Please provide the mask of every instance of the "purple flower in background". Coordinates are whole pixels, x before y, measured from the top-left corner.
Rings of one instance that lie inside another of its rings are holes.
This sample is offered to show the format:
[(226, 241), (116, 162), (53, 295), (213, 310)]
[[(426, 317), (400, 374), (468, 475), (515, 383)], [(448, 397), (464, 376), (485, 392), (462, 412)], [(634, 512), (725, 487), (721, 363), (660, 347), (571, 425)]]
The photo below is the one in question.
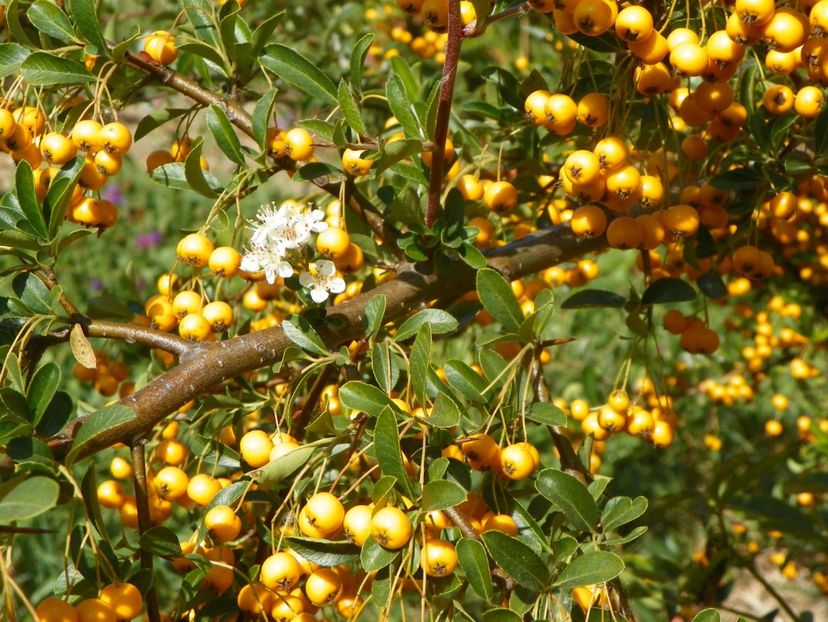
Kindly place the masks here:
[(154, 247), (161, 243), (162, 239), (162, 235), (160, 231), (154, 231), (138, 234), (135, 238), (135, 244), (138, 249), (149, 249)]
[(90, 279), (89, 286), (92, 291), (99, 292), (103, 290), (104, 285), (101, 279), (94, 277)]
[(107, 184), (103, 189), (101, 193), (102, 198), (111, 202), (117, 205), (121, 204), (123, 200), (123, 194), (119, 185), (117, 184)]

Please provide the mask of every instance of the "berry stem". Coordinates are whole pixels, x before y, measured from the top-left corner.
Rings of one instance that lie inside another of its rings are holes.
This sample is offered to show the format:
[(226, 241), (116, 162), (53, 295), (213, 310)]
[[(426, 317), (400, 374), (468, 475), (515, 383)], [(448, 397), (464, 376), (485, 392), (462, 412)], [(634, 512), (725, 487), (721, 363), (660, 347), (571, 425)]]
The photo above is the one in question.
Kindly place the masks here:
[(445, 149), (454, 88), (463, 36), (463, 26), (460, 14), (460, 0), (448, 0), (448, 32), (445, 63), (444, 61), (435, 128), (432, 161), (429, 183), (427, 210), (425, 223), (428, 228), (432, 227), (438, 216), (440, 195), (444, 176)]

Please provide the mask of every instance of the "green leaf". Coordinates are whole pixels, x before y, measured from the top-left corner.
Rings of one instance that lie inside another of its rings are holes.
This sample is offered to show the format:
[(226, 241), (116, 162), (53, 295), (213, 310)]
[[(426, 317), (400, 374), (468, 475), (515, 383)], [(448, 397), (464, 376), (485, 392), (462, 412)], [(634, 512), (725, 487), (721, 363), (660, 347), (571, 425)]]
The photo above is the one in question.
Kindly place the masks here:
[(153, 112), (142, 118), (137, 127), (134, 134), (134, 140), (137, 141), (167, 122), (192, 111), (187, 108), (164, 108)]
[(69, 19), (63, 11), (55, 4), (47, 0), (38, 0), (32, 4), (27, 12), (27, 15), (33, 26), (42, 32), (52, 37), (65, 42), (70, 42), (75, 40), (75, 34)]
[[(214, 198), (218, 195), (212, 188), (213, 186), (218, 187), (218, 182), (211, 174), (203, 174), (204, 184), (200, 192), (191, 186), (188, 180), (185, 169), (185, 163), (173, 162), (159, 167), (153, 170), (151, 177), (153, 180), (165, 186), (172, 188), (188, 190), (192, 190), (210, 198)], [(201, 167), (197, 157), (194, 163)], [(201, 136), (197, 140), (202, 141)], [(209, 184), (207, 180), (211, 180)]]
[(516, 333), (524, 319), (518, 300), (506, 279), (497, 271), (487, 268), (477, 272), (476, 287), (478, 296), (485, 309), (500, 323), (504, 331)]
[(342, 386), (339, 391), (339, 398), (343, 405), (356, 411), (364, 412), (371, 416), (377, 417), (385, 407), (393, 405), (390, 398), (383, 392), (379, 388), (360, 381), (349, 381)]
[(57, 502), (59, 494), (59, 484), (51, 478), (40, 476), (34, 476), (12, 481), (4, 485), (0, 492), (0, 519), (5, 524), (20, 520), (32, 518), (54, 507)]
[(717, 610), (710, 608), (701, 611), (693, 618), (692, 622), (720, 622), (721, 618), (719, 613)]
[(361, 89), (363, 65), (368, 51), (375, 37), (374, 33), (367, 33), (360, 38), (353, 46), (350, 56), (350, 65), (349, 69), (350, 83), (359, 91)]
[(450, 360), (443, 366), (448, 380), (448, 383), (462, 393), (464, 397), (470, 400), (487, 400), (488, 393), (484, 395), (487, 384), (483, 378), (469, 366), (461, 361), (455, 360)]
[(382, 390), (387, 393), (391, 391), (399, 378), (399, 367), (394, 359), (389, 346), (386, 342), (374, 343), (371, 354), (371, 366), (374, 377)]
[(52, 313), (53, 299), (48, 288), (36, 277), (30, 273), (20, 273), (12, 281), (12, 289), (22, 304), (33, 313), (44, 315), (48, 315)]
[(464, 502), (467, 496), (467, 491), (456, 482), (449, 480), (435, 480), (427, 483), (423, 489), (421, 508), (426, 512), (454, 507)]
[(607, 582), (619, 575), (623, 570), (625, 566), (621, 558), (614, 553), (603, 551), (590, 551), (573, 560), (559, 575), (554, 585), (560, 589), (570, 589), (576, 587)]
[(264, 151), (267, 149), (267, 133), (270, 123), (274, 104), (278, 93), (278, 89), (273, 88), (264, 93), (256, 103), (252, 117), (252, 128), (253, 136), (260, 148)]
[(83, 167), (84, 157), (79, 155), (74, 161), (63, 166), (60, 171), (51, 181), (44, 202), (44, 214), (48, 214), (48, 224), (49, 238), (54, 239), (63, 223), (66, 209), (71, 198), (76, 184)]
[(86, 445), (110, 429), (132, 420), (136, 417), (136, 412), (119, 403), (98, 410), (88, 417), (81, 426), (75, 437), (73, 444), (65, 459), (66, 466), (70, 466)]
[(335, 566), (352, 562), (360, 557), (360, 548), (348, 541), (327, 541), (295, 536), (285, 538), (291, 549), (312, 563), (325, 567)]
[(406, 134), (413, 138), (421, 138), (419, 127), (419, 122), (414, 111), (414, 108), (401, 78), (396, 73), (392, 73), (389, 77), (386, 84), (386, 96), (392, 113), (398, 121)]
[(414, 496), (404, 464), (400, 444), (400, 436), (394, 411), (389, 407), (384, 407), (377, 417), (374, 433), (374, 452), (379, 466), (383, 475), (389, 475), (395, 477), (403, 493), (410, 498)]
[(311, 96), (331, 104), (337, 104), (337, 89), (329, 77), (320, 69), (306, 58), (288, 47), (280, 44), (274, 44), (265, 48), (265, 54), (260, 60), (263, 66), (288, 83)]
[(510, 609), (500, 607), (498, 608), (494, 608), (487, 611), (482, 614), (481, 622), (522, 622), (523, 618), (516, 612)]
[(432, 337), (430, 325), (426, 323), (422, 325), (418, 331), (410, 352), (409, 359), (409, 377), (415, 396), (420, 404), (426, 404), (426, 397), (428, 373), (430, 366), (430, 361)]
[(204, 41), (214, 47), (219, 47), (220, 43), (217, 31), (217, 26), (214, 20), (213, 13), (213, 6), (206, 0), (184, 0), (182, 3), (188, 19), (196, 36), (199, 40)]
[(34, 177), (31, 165), (26, 160), (21, 160), (17, 166), (15, 176), (15, 191), (21, 210), (25, 217), (27, 222), (31, 227), (40, 239), (45, 239), (48, 234), (46, 225), (36, 193), (34, 182)]
[(288, 338), (302, 349), (317, 355), (327, 356), (329, 354), (325, 345), (321, 338), (308, 321), (304, 317), (297, 315), (292, 315), (283, 321), (281, 326)]
[(380, 173), (400, 162), (402, 160), (411, 156), (422, 153), (422, 141), (418, 139), (404, 139), (402, 140), (396, 140), (386, 143), (381, 156), (375, 162), (373, 169)]
[(694, 300), (696, 296), (696, 291), (689, 283), (679, 278), (666, 277), (661, 278), (654, 282), (644, 291), (641, 301), (643, 305), (684, 302)]
[[(212, 184), (201, 165), (201, 156), (204, 138), (201, 135), (192, 142), (190, 150), (184, 162), (184, 173), (186, 181), (192, 190), (209, 198), (214, 198), (218, 196), (217, 183), (213, 177)], [(155, 171), (152, 176), (155, 177)]]
[(625, 297), (611, 291), (596, 289), (586, 289), (577, 292), (571, 296), (560, 305), (562, 309), (590, 308), (595, 307), (608, 307), (621, 308), (626, 304), (627, 300)]
[(134, 23), (134, 29), (132, 34), (118, 43), (112, 48), (110, 53), (112, 58), (117, 62), (122, 62), (124, 57), (126, 54), (136, 41), (142, 37), (142, 32), (140, 26)]
[(634, 500), (627, 497), (616, 497), (608, 501), (602, 513), (601, 524), (604, 531), (610, 531), (633, 521), (643, 515), (648, 506), (648, 502), (646, 498), (642, 496), (638, 496)]
[(29, 55), (30, 51), (17, 43), (0, 43), (0, 79), (19, 71), (21, 65)]
[(383, 294), (373, 296), (365, 306), (363, 322), (367, 339), (375, 339), (380, 329), (381, 329), (386, 307), (387, 299)]
[(540, 556), (521, 540), (501, 532), (492, 530), (483, 533), (481, 537), (492, 559), (521, 586), (537, 591), (544, 589), (549, 581), (548, 566)]
[(491, 572), (485, 548), (481, 542), (464, 537), (458, 540), (456, 546), (456, 552), (459, 565), (465, 573), (470, 585), (475, 592), (488, 603), (494, 599), (494, 591)]
[(292, 176), (292, 181), (313, 181), (321, 177), (329, 177), (334, 176), (342, 179), (343, 173), (341, 169), (328, 163), (320, 162), (310, 162), (301, 166)]
[(29, 55), (21, 65), (21, 73), (31, 86), (49, 86), (71, 84), (81, 84), (95, 80), (94, 76), (88, 72), (82, 64), (77, 61), (52, 55), (46, 52), (38, 51)]
[(53, 362), (48, 362), (39, 368), (32, 379), (28, 389), (27, 400), (30, 409), (33, 414), (33, 424), (37, 425), (53, 398), (60, 384), (61, 378), (61, 371), (59, 366)]
[(721, 298), (727, 295), (727, 289), (721, 277), (714, 267), (700, 276), (697, 280), (697, 285), (704, 295), (710, 298), (716, 299)]
[(537, 402), (532, 404), (529, 410), (526, 414), (526, 418), (544, 425), (559, 426), (566, 425), (567, 418), (560, 408), (549, 402)]
[(762, 174), (760, 168), (758, 166), (749, 168), (739, 168), (726, 171), (718, 174), (709, 179), (709, 183), (714, 187), (729, 190), (755, 190), (760, 184)]
[(460, 410), (457, 404), (446, 393), (438, 393), (431, 411), (426, 420), (427, 424), (433, 427), (442, 428), (450, 428), (455, 426), (459, 423), (461, 416)]
[(631, 530), (628, 534), (621, 536), (621, 535), (609, 537), (604, 540), (604, 545), (609, 546), (615, 546), (625, 544), (635, 540), (648, 531), (648, 527), (644, 526), (640, 526)]
[(345, 80), (340, 81), (337, 93), (340, 108), (347, 124), (359, 135), (367, 135), (368, 131), (362, 118), (359, 105)]
[(232, 161), (239, 165), (244, 165), (245, 160), (240, 141), (229, 120), (225, 112), (219, 107), (213, 104), (209, 108), (206, 115), (207, 125), (217, 144), (224, 154)]
[(306, 444), (302, 445), (272, 461), (260, 469), (251, 472), (252, 479), (264, 487), (267, 487), (279, 483), (308, 463), (312, 455), (317, 450), (315, 445)]
[(399, 554), (399, 551), (393, 550), (386, 550), (377, 543), (373, 536), (369, 536), (363, 545), (360, 554), (360, 561), (363, 568), (366, 572), (373, 572), (384, 568), (393, 562)]
[(423, 324), (429, 324), (431, 328), (432, 334), (443, 334), (451, 332), (457, 329), (458, 325), (456, 318), (446, 311), (439, 309), (425, 309), (406, 319), (397, 331), (394, 337), (394, 341), (398, 342), (403, 341), (415, 335)]
[(558, 469), (550, 468), (542, 471), (538, 474), (535, 485), (540, 494), (549, 500), (563, 513), (576, 529), (595, 532), (600, 516), (596, 502), (585, 486), (575, 477)]
[(96, 0), (67, 0), (66, 5), (75, 25), (79, 33), (84, 40), (96, 48), (98, 53), (104, 55), (108, 54), (108, 47), (102, 32), (96, 10)]
[(178, 537), (171, 529), (161, 526), (155, 526), (144, 532), (140, 537), (140, 548), (149, 553), (163, 557), (171, 557), (180, 556), (182, 552)]

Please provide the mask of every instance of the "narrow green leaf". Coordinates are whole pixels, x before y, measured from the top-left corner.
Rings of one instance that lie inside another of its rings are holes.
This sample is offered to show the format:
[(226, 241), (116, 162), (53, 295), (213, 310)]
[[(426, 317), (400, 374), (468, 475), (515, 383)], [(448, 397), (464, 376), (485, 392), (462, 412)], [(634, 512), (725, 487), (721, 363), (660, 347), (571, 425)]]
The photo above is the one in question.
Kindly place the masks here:
[(716, 299), (721, 298), (727, 295), (727, 289), (721, 277), (714, 267), (700, 276), (697, 280), (697, 285), (704, 295), (710, 298)]
[(389, 475), (395, 477), (403, 493), (410, 498), (414, 497), (409, 481), (409, 477), (404, 465), (400, 443), (400, 437), (397, 425), (397, 419), (391, 407), (384, 407), (377, 418), (374, 433), (374, 450), (377, 461), (383, 475)]
[(265, 54), (260, 60), (263, 66), (288, 83), (311, 96), (331, 104), (337, 104), (337, 90), (335, 85), (325, 73), (305, 57), (288, 47), (280, 44), (274, 44), (265, 48)]
[(444, 334), (452, 332), (457, 329), (458, 325), (456, 318), (446, 311), (439, 309), (425, 309), (406, 319), (397, 331), (394, 337), (394, 341), (399, 342), (403, 341), (417, 334), (420, 328), (424, 324), (429, 324), (433, 334)]
[(374, 572), (386, 567), (396, 559), (400, 552), (396, 550), (387, 550), (380, 546), (373, 536), (369, 536), (363, 545), (360, 554), (360, 561), (363, 568), (366, 572)]
[(604, 540), (604, 544), (607, 546), (616, 546), (632, 542), (648, 531), (647, 526), (640, 526), (633, 529), (627, 534), (623, 536), (615, 536), (609, 537)]
[(422, 153), (422, 141), (418, 139), (409, 139), (397, 140), (392, 141), (385, 144), (384, 149), (381, 155), (375, 162), (373, 167), (378, 173), (382, 172), (408, 157)]
[(431, 344), (432, 340), (431, 327), (426, 323), (421, 326), (413, 343), (409, 357), (409, 376), (415, 396), (420, 404), (426, 404), (426, 397), (428, 373), (430, 365)]
[(201, 155), (203, 147), (203, 137), (199, 136), (192, 142), (190, 150), (184, 162), (184, 171), (186, 180), (192, 189), (200, 194), (209, 198), (215, 198), (218, 194), (215, 186), (208, 181), (208, 177), (201, 165)]
[(443, 366), (450, 386), (461, 392), (463, 396), (470, 400), (483, 400), (487, 399), (488, 393), (484, 395), (487, 384), (483, 378), (469, 366), (461, 361), (455, 360), (450, 360)]
[(529, 410), (526, 414), (526, 418), (544, 425), (561, 426), (566, 424), (566, 416), (558, 407), (551, 403), (547, 402), (537, 402), (532, 404)]
[(279, 89), (273, 88), (264, 93), (257, 102), (252, 117), (252, 126), (253, 136), (259, 146), (263, 151), (267, 149), (267, 133), (271, 120), (271, 116), (276, 97)]
[(537, 490), (563, 513), (576, 529), (587, 531), (595, 531), (600, 517), (599, 511), (595, 501), (585, 486), (575, 477), (558, 469), (549, 468), (542, 471), (538, 474), (535, 484)]
[(180, 556), (182, 552), (178, 536), (169, 528), (162, 526), (155, 526), (144, 532), (140, 537), (140, 548), (149, 553), (163, 557), (171, 557)]
[(481, 619), (481, 622), (522, 622), (523, 618), (516, 612), (510, 609), (499, 607), (498, 608), (494, 608), (484, 612)]
[(0, 79), (19, 71), (21, 65), (29, 55), (30, 51), (18, 43), (0, 43)]
[(219, 51), (211, 45), (202, 41), (191, 40), (177, 45), (179, 52), (183, 52), (197, 56), (211, 63), (225, 73), (224, 64), (224, 60)]
[(718, 174), (709, 179), (709, 183), (714, 187), (729, 190), (752, 190), (756, 189), (760, 182), (761, 172), (759, 167), (752, 167), (750, 168), (738, 168), (726, 171)]
[(85, 420), (76, 435), (72, 446), (65, 460), (66, 465), (70, 466), (86, 445), (110, 429), (135, 418), (136, 412), (120, 404), (116, 404), (96, 411)]
[(337, 92), (339, 104), (346, 122), (358, 135), (367, 135), (368, 131), (362, 118), (359, 105), (345, 80), (340, 81)]
[(331, 177), (341, 178), (344, 172), (339, 168), (330, 164), (322, 162), (310, 162), (301, 166), (292, 176), (292, 181), (313, 181), (322, 177)]
[(29, 84), (33, 86), (48, 86), (70, 84), (81, 84), (94, 81), (95, 77), (87, 71), (83, 65), (77, 61), (60, 57), (41, 51), (37, 51), (29, 55), (21, 65), (21, 73)]
[(214, 47), (218, 47), (220, 43), (218, 35), (217, 28), (213, 15), (213, 8), (208, 0), (183, 0), (182, 4), (188, 19), (192, 27), (196, 37)]
[(325, 356), (329, 354), (324, 343), (318, 334), (306, 319), (298, 315), (292, 315), (283, 321), (281, 325), (287, 337), (294, 343), (304, 350), (319, 355)]
[(427, 512), (437, 510), (441, 510), (459, 505), (465, 501), (467, 496), (467, 491), (456, 482), (449, 480), (435, 480), (427, 483), (423, 488), (422, 501), (422, 509)]
[(211, 105), (207, 112), (206, 117), (208, 127), (219, 147), (229, 159), (239, 165), (244, 165), (245, 160), (240, 141), (229, 120), (225, 112), (219, 107), (215, 105)]
[(718, 611), (711, 608), (707, 608), (698, 613), (693, 619), (692, 622), (721, 622), (721, 617)]
[(492, 576), (485, 547), (479, 541), (464, 537), (459, 539), (456, 545), (456, 551), (459, 564), (474, 591), (487, 602), (491, 602), (494, 597), (494, 588), (492, 584)]
[(33, 26), (42, 32), (61, 41), (70, 42), (75, 40), (75, 34), (69, 19), (63, 11), (55, 4), (46, 0), (38, 0), (29, 7), (27, 15)]
[(393, 405), (390, 398), (383, 392), (379, 388), (360, 381), (349, 381), (342, 386), (339, 391), (339, 398), (343, 405), (356, 411), (364, 412), (371, 416), (377, 417), (385, 407)]
[(659, 279), (651, 284), (644, 292), (642, 296), (641, 303), (645, 305), (691, 301), (695, 299), (696, 295), (696, 291), (688, 282), (678, 278), (666, 277)]
[(67, 0), (66, 5), (79, 33), (86, 42), (97, 48), (98, 53), (104, 55), (108, 54), (108, 47), (102, 32), (96, 10), (96, 0)]
[(295, 536), (285, 538), (291, 549), (312, 563), (325, 567), (335, 566), (352, 562), (360, 557), (360, 548), (348, 541), (327, 541)]
[(477, 272), (476, 285), (478, 296), (485, 309), (500, 323), (504, 331), (517, 333), (524, 318), (520, 305), (510, 285), (502, 275), (494, 270), (487, 268)]
[(22, 478), (15, 482), (13, 486), (9, 488), (4, 487), (0, 501), (0, 519), (5, 524), (20, 520), (32, 518), (54, 507), (58, 499), (59, 493), (59, 484), (51, 478), (40, 476)]
[(54, 300), (48, 288), (36, 277), (30, 273), (19, 273), (12, 281), (12, 289), (21, 303), (32, 312), (38, 314), (47, 315), (52, 313)]
[(37, 196), (35, 188), (33, 171), (31, 166), (26, 160), (22, 160), (18, 163), (15, 175), (15, 192), (21, 209), (28, 223), (40, 239), (45, 239), (48, 233), (46, 227), (46, 225)]
[(251, 42), (250, 52), (252, 56), (257, 57), (261, 52), (271, 38), (279, 20), (285, 12), (285, 10), (281, 10), (272, 15), (258, 25), (252, 35)]
[(521, 540), (501, 532), (492, 530), (483, 533), (481, 537), (490, 555), (495, 562), (520, 585), (529, 589), (539, 591), (546, 587), (549, 580), (548, 566), (540, 556)]
[(560, 305), (562, 309), (588, 308), (595, 307), (606, 307), (619, 308), (624, 306), (628, 300), (625, 297), (611, 291), (596, 289), (586, 289), (577, 292), (571, 296)]
[(181, 116), (191, 111), (189, 108), (165, 108), (155, 111), (142, 118), (137, 127), (134, 134), (134, 140), (137, 141), (165, 123)]
[(601, 523), (602, 527), (605, 532), (610, 531), (629, 523), (635, 520), (644, 514), (648, 506), (648, 502), (646, 498), (642, 496), (638, 496), (634, 500), (627, 497), (616, 497), (607, 502), (602, 514)]
[(415, 114), (413, 105), (411, 101), (401, 78), (393, 72), (389, 77), (386, 84), (386, 96), (392, 113), (398, 121), (406, 134), (413, 138), (421, 138), (419, 126), (419, 122)]
[(389, 345), (384, 342), (379, 343), (375, 343), (372, 349), (371, 360), (371, 365), (372, 371), (377, 383), (384, 392), (389, 393), (393, 388), (399, 376), (399, 371), (396, 367)]
[(349, 75), (351, 84), (359, 91), (361, 90), (362, 76), (364, 62), (368, 51), (375, 37), (374, 33), (367, 33), (360, 38), (354, 45), (351, 52), (350, 57)]
[(426, 419), (427, 424), (433, 427), (442, 428), (450, 428), (455, 426), (459, 423), (461, 416), (460, 410), (457, 404), (445, 393), (440, 392), (437, 396), (431, 411)]
[(382, 326), (387, 301), (385, 295), (379, 294), (372, 297), (366, 305), (364, 313), (363, 321), (366, 337), (370, 339), (375, 339)]
[(61, 371), (59, 366), (53, 362), (48, 362), (39, 368), (32, 379), (27, 394), (27, 400), (30, 409), (33, 415), (33, 424), (37, 425), (55, 394), (60, 384), (61, 378)]
[(59, 172), (51, 181), (44, 201), (44, 215), (48, 215), (48, 233), (50, 239), (54, 239), (63, 223), (66, 209), (71, 198), (76, 184), (83, 167), (84, 157), (80, 154), (75, 160), (63, 166)]
[(820, 154), (824, 157), (827, 152), (828, 154), (828, 107), (825, 107), (817, 117), (814, 123), (814, 138), (815, 144), (814, 153), (819, 156)]
[(619, 575), (623, 570), (625, 565), (621, 558), (613, 553), (605, 551), (590, 551), (573, 560), (559, 575), (554, 585), (560, 589), (570, 589), (576, 587), (607, 582)]
[(307, 464), (316, 449), (316, 445), (302, 445), (297, 448), (281, 456), (277, 459), (270, 462), (262, 468), (251, 472), (252, 479), (261, 485), (266, 488), (269, 486), (277, 484)]

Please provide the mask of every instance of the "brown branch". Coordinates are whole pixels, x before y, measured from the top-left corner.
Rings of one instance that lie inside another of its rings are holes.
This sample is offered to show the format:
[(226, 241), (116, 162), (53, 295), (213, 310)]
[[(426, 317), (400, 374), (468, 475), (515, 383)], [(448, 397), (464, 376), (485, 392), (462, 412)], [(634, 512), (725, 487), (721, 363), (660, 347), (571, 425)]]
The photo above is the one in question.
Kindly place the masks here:
[(101, 320), (79, 321), (88, 337), (94, 337), (121, 340), (131, 344), (136, 343), (163, 350), (176, 355), (180, 356), (197, 347), (194, 343), (179, 336), (154, 329), (133, 324), (119, 323)]
[(437, 219), (441, 192), (444, 178), (443, 173), (445, 161), (445, 149), (454, 88), (463, 36), (463, 26), (460, 14), (460, 0), (448, 0), (448, 29), (446, 53), (443, 69), (435, 127), (434, 142), (429, 184), (427, 210), (425, 222), (427, 227), (431, 227)]
[[(156, 379), (134, 394), (123, 399), (121, 403), (136, 412), (135, 418), (108, 429), (86, 443), (79, 458), (146, 433), (166, 416), (218, 383), (241, 374), (275, 364), (281, 360), (285, 351), (292, 343), (279, 326), (220, 342), (201, 344), (181, 360), (179, 365)], [(427, 265), (402, 264), (396, 278), (339, 305), (329, 308), (327, 320), (317, 327), (317, 332), (329, 348), (336, 348), (342, 343), (362, 336), (364, 331), (363, 321), (365, 306), (376, 295), (386, 296), (386, 322), (402, 317), (447, 290), (460, 295), (474, 288), (476, 271), (457, 259), (446, 270), (437, 273)], [(499, 271), (510, 281), (604, 247), (606, 243), (603, 238), (579, 240), (571, 232), (568, 225), (559, 225), (550, 229), (540, 231), (489, 253), (488, 260), (489, 266)]]
[(223, 110), (232, 124), (249, 136), (253, 136), (252, 119), (248, 113), (239, 107), (238, 103), (232, 100), (224, 99), (190, 79), (175, 71), (166, 67), (147, 60), (139, 54), (127, 50), (125, 57), (127, 63), (152, 77), (159, 82), (170, 87), (203, 106), (215, 105)]
[[(138, 526), (139, 536), (143, 536), (145, 532), (151, 528), (151, 522), (149, 506), (149, 491), (148, 487), (145, 451), (146, 440), (142, 438), (134, 438), (131, 443), (135, 496), (138, 518)], [(150, 622), (160, 622), (160, 617), (155, 589), (151, 586), (147, 591), (146, 598), (147, 616)], [(140, 553), (141, 567), (152, 572), (153, 566), (153, 558), (151, 553), (141, 546)]]

